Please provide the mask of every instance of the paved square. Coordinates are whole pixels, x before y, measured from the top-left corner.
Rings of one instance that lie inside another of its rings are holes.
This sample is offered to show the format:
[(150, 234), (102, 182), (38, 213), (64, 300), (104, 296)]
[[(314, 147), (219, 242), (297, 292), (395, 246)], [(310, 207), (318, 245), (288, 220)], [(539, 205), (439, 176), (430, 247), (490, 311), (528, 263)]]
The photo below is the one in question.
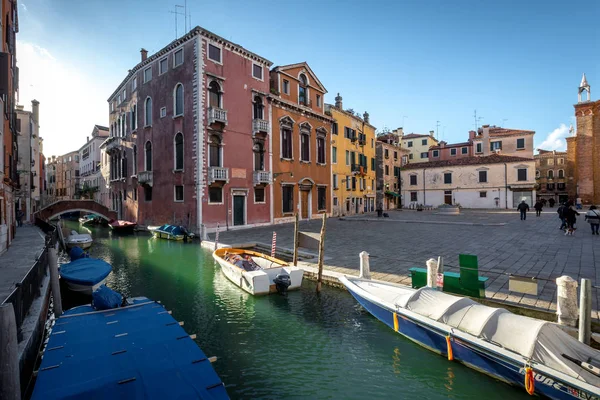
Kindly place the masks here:
[[(480, 275), (489, 277), (485, 296), (496, 300), (511, 302), (551, 311), (556, 310), (556, 285), (554, 280), (561, 275), (568, 275), (577, 280), (589, 278), (594, 286), (600, 285), (600, 236), (592, 236), (589, 224), (584, 221), (584, 210), (578, 218), (577, 230), (574, 236), (566, 236), (559, 229), (560, 223), (555, 208), (546, 208), (540, 217), (536, 217), (534, 212), (528, 213), (526, 221), (521, 221), (518, 212), (510, 210), (493, 211), (479, 210), (463, 210), (460, 216), (439, 216), (436, 211), (389, 211), (390, 218), (377, 219), (373, 213), (341, 219), (331, 218), (327, 220), (325, 251), (325, 263), (328, 269), (343, 271), (348, 269), (359, 271), (359, 251), (367, 251), (371, 258), (371, 270), (377, 279), (410, 284), (409, 267), (425, 267), (426, 259), (444, 256), (445, 271), (457, 271), (458, 255), (464, 253), (478, 255)], [(292, 249), (293, 237), (293, 223), (273, 226), (225, 232), (220, 232), (220, 242), (230, 244), (252, 242), (271, 243), (272, 232), (277, 231), (277, 246)], [(538, 278), (538, 297), (508, 291), (508, 273)], [(321, 221), (301, 221), (301, 230), (319, 232)], [(593, 288), (593, 308), (597, 311), (599, 289)], [(593, 317), (598, 319), (598, 313), (594, 310)]]

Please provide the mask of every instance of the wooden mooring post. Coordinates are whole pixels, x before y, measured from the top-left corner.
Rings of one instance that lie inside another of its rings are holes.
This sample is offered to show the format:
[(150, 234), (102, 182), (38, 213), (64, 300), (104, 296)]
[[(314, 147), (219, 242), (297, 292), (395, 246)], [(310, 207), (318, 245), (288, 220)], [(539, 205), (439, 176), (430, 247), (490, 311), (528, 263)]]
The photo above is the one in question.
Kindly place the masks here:
[(298, 257), (299, 237), (299, 216), (297, 212), (295, 215), (294, 233), (293, 262), (293, 266), (297, 266)]
[(54, 313), (57, 318), (62, 315), (62, 300), (60, 290), (59, 276), (58, 269), (58, 259), (57, 250), (51, 246), (48, 250), (48, 255), (50, 274), (51, 283), (51, 287), (53, 299)]
[(318, 264), (318, 273), (317, 286), (316, 290), (318, 294), (321, 290), (323, 269), (324, 247), (325, 232), (326, 220), (326, 215), (324, 212), (322, 219), (322, 225), (320, 235), (319, 247)]
[(591, 323), (592, 301), (592, 290), (591, 279), (581, 279), (580, 296), (579, 325), (579, 329), (578, 338), (580, 342), (590, 345), (591, 335)]
[(7, 303), (0, 306), (0, 399), (13, 400), (21, 399), (20, 380), (18, 353), (18, 346), (17, 329), (14, 311), (12, 303)]

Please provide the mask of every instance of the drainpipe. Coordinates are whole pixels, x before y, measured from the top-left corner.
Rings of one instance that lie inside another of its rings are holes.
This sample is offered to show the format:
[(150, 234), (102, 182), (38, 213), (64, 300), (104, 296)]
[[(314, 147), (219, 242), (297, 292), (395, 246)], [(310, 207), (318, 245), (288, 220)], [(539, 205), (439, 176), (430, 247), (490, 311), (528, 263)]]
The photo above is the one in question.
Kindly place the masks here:
[(426, 197), (425, 180), (425, 167), (423, 170), (423, 190), (424, 194), (423, 201), (423, 206), (425, 206), (426, 202)]
[(508, 195), (507, 193), (508, 189), (507, 182), (507, 165), (508, 164), (504, 163), (505, 171), (504, 177), (505, 181), (505, 209), (508, 209), (508, 204), (507, 199)]

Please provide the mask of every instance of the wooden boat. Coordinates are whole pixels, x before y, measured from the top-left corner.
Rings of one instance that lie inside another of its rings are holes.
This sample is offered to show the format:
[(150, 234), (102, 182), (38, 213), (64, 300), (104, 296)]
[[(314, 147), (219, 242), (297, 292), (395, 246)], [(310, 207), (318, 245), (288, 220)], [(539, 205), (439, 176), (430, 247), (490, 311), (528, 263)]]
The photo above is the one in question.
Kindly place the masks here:
[(341, 277), (341, 281), (360, 304), (375, 317), (403, 336), (428, 349), (502, 381), (524, 388), (530, 394), (535, 394), (553, 399), (600, 399), (600, 352), (574, 339), (557, 324), (513, 314), (505, 310), (481, 305), (470, 299), (451, 295), (429, 288), (414, 289), (396, 284), (352, 277)]
[(133, 222), (120, 220), (113, 220), (108, 223), (110, 229), (115, 232), (120, 233), (132, 233), (134, 229), (137, 224)]
[(183, 241), (194, 236), (190, 233), (183, 227), (166, 224), (157, 228), (152, 231), (153, 237), (157, 238), (178, 241)]
[(223, 274), (233, 283), (252, 295), (264, 295), (277, 292), (284, 293), (289, 290), (294, 290), (301, 287), (304, 272), (301, 268), (290, 266), (286, 262), (270, 256), (258, 252), (242, 249), (222, 248), (213, 251), (213, 257), (221, 267)]
[(92, 246), (93, 240), (90, 234), (80, 234), (73, 230), (69, 236), (65, 240), (66, 247), (70, 249), (75, 246), (77, 246), (83, 249), (86, 249)]
[(83, 225), (93, 225), (101, 223), (102, 217), (99, 216), (95, 214), (88, 214), (78, 219), (82, 226)]
[(82, 257), (74, 260), (69, 263), (61, 265), (60, 270), (61, 279), (65, 281), (70, 290), (90, 295), (103, 284), (112, 270), (112, 266), (104, 261), (99, 259)]

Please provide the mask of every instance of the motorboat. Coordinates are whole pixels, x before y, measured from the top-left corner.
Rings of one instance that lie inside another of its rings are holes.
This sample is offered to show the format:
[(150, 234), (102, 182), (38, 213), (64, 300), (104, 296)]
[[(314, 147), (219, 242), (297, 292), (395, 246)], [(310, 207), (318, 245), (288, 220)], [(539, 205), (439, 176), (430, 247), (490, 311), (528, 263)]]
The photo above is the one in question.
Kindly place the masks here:
[(113, 220), (108, 223), (109, 227), (113, 232), (122, 233), (132, 233), (137, 224), (133, 222), (121, 220)]
[(455, 296), (427, 287), (416, 289), (392, 283), (346, 276), (339, 278), (341, 282), (362, 306), (374, 316), (396, 332), (430, 350), (504, 382), (523, 388), (530, 394), (555, 399), (600, 399), (600, 352), (576, 340), (558, 324), (513, 314), (504, 309), (484, 306), (469, 298)]
[(93, 225), (101, 223), (102, 218), (98, 215), (94, 214), (88, 214), (78, 219), (82, 226), (83, 225)]
[(85, 249), (89, 248), (93, 244), (93, 240), (90, 234), (81, 234), (73, 230), (69, 236), (65, 240), (66, 247), (70, 249), (75, 246)]
[(273, 293), (284, 293), (290, 290), (294, 290), (301, 287), (304, 272), (301, 268), (290, 266), (286, 262), (270, 256), (257, 252), (244, 249), (224, 248), (213, 251), (213, 257), (220, 266), (223, 273), (230, 281), (245, 291), (253, 295), (265, 295)]
[(157, 238), (178, 241), (185, 241), (189, 238), (193, 238), (194, 234), (187, 231), (184, 227), (180, 226), (166, 224), (152, 230), (153, 237)]
[(74, 260), (69, 263), (60, 266), (60, 278), (65, 281), (68, 287), (72, 291), (90, 295), (103, 284), (112, 270), (112, 266), (103, 260), (87, 257), (81, 257)]

